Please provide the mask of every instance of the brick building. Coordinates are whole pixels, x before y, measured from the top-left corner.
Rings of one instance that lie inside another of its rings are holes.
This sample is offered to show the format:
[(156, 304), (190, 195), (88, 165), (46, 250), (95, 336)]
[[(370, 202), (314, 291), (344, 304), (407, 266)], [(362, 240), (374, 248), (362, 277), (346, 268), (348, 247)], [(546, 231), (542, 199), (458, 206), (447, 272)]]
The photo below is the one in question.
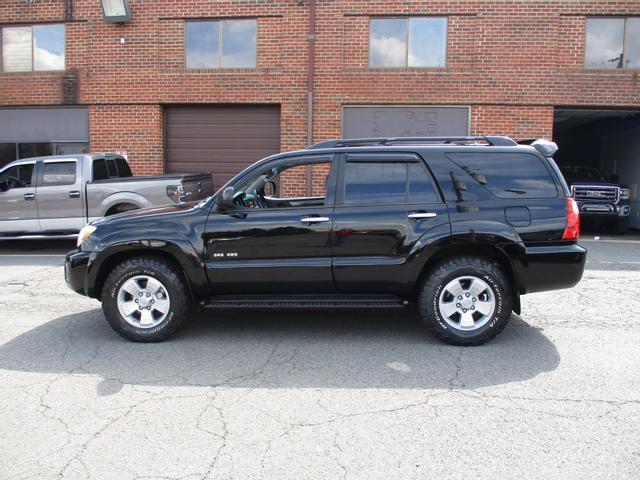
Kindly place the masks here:
[[(3, 0), (0, 4), (2, 67), (0, 71), (0, 160), (4, 163), (18, 156), (83, 150), (126, 152), (135, 173), (213, 170), (217, 185), (252, 161), (274, 152), (304, 147), (308, 142), (343, 136), (399, 135), (506, 134), (518, 139), (557, 137), (566, 162), (593, 164), (610, 174), (623, 175), (634, 190), (640, 181), (640, 32), (640, 1), (527, 0), (495, 1), (241, 0), (129, 0), (130, 18), (124, 23), (108, 23), (99, 0)], [(605, 152), (616, 148), (615, 163)]]

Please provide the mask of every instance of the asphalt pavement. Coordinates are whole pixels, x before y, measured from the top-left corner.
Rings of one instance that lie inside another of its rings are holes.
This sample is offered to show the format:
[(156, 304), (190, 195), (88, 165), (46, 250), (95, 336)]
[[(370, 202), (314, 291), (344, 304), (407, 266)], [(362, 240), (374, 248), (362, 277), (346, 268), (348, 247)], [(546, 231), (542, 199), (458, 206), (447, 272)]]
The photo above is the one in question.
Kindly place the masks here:
[(104, 320), (98, 302), (72, 293), (63, 283), (62, 254), (75, 246), (69, 241), (0, 242), (0, 479), (77, 479), (237, 479), (465, 479), (469, 478), (520, 479), (636, 479), (640, 468), (640, 295), (640, 241), (634, 237), (583, 239), (590, 252), (583, 282), (571, 289), (523, 296), (523, 310), (494, 342), (475, 348), (448, 347), (435, 339), (417, 323), (414, 312), (248, 312), (195, 315), (189, 325), (168, 343), (147, 345), (126, 342), (112, 332)]

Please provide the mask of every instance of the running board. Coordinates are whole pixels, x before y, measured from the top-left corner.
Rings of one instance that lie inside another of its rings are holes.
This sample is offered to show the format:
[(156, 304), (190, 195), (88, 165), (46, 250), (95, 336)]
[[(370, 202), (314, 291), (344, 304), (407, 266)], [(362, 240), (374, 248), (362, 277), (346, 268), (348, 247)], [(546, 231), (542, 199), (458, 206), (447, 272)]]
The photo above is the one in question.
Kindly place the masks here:
[(318, 296), (280, 297), (238, 296), (217, 296), (202, 302), (202, 308), (213, 309), (335, 309), (372, 308), (378, 309), (393, 308), (402, 308), (409, 303), (395, 297), (385, 296), (370, 297), (360, 296), (338, 296), (326, 297)]

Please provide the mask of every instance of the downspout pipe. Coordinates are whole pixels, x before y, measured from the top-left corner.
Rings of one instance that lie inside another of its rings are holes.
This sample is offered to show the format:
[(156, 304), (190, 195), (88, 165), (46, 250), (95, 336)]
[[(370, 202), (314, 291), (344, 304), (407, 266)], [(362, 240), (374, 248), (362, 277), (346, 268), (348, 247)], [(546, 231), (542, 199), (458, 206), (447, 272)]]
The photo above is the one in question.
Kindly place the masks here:
[[(308, 34), (307, 38), (308, 44), (308, 61), (307, 84), (307, 147), (313, 143), (313, 115), (314, 95), (315, 73), (315, 50), (316, 28), (316, 4), (315, 0), (308, 0), (308, 5), (309, 9), (308, 16)], [(312, 192), (312, 166), (308, 165), (306, 171), (306, 192), (309, 197)]]

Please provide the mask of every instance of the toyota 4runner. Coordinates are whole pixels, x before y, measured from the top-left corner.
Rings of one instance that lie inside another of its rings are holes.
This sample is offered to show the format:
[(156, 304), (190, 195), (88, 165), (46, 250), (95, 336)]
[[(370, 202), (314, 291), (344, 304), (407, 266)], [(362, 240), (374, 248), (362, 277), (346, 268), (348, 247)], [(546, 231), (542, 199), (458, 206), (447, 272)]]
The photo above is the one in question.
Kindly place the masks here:
[(558, 148), (553, 143), (540, 140), (527, 147), (505, 137), (430, 137), (426, 138), (384, 138), (325, 141), (303, 150), (270, 156), (243, 170), (212, 197), (200, 202), (128, 212), (92, 222), (79, 233), (78, 248), (66, 255), (65, 277), (71, 290), (101, 300), (105, 317), (116, 332), (132, 341), (153, 342), (168, 338), (189, 318), (191, 309), (272, 308), (399, 308), (416, 303), (421, 320), (438, 338), (455, 345), (479, 345), (493, 338), (506, 326), (512, 312), (520, 313), (521, 294), (571, 287), (581, 279), (587, 251), (577, 244), (580, 213), (552, 156)]

